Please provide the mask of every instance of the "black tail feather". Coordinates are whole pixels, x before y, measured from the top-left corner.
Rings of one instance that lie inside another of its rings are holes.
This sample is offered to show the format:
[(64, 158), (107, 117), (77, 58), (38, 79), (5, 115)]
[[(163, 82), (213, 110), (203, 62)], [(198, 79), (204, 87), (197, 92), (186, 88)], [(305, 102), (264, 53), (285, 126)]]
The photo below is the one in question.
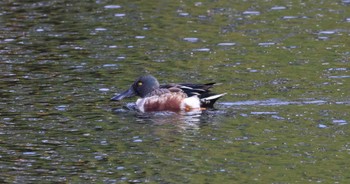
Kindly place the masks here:
[(208, 108), (213, 108), (216, 101), (222, 97), (223, 96), (227, 94), (225, 93), (221, 94), (217, 94), (219, 95), (213, 94), (206, 96), (208, 97), (200, 98), (201, 102), (201, 107)]

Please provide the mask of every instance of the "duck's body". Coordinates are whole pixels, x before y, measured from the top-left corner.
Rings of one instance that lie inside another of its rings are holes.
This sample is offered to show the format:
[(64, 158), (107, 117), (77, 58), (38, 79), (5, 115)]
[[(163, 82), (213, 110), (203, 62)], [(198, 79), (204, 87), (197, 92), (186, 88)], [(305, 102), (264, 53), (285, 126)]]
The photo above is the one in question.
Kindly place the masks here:
[(157, 79), (150, 75), (139, 77), (134, 83), (133, 83), (129, 89), (124, 92), (113, 97), (111, 100), (118, 101), (127, 97), (138, 96), (142, 97), (136, 101), (136, 108), (142, 112), (163, 111), (169, 111), (178, 112), (183, 111), (187, 112), (192, 111), (199, 111), (203, 110), (207, 108), (212, 108), (217, 99), (225, 95), (225, 93), (217, 95), (210, 93), (209, 89), (216, 83), (200, 84), (173, 84), (159, 85)]

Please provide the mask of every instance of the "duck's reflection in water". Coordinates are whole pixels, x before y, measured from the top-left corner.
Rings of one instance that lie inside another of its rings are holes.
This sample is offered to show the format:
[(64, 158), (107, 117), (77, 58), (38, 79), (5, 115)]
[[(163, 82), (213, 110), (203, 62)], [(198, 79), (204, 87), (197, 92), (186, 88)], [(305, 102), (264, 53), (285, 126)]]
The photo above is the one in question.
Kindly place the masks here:
[(145, 121), (152, 122), (152, 124), (156, 126), (165, 125), (169, 124), (179, 128), (179, 130), (198, 130), (200, 127), (201, 119), (201, 112), (195, 112), (177, 113), (165, 111), (161, 112), (143, 113), (138, 113), (137, 115), (137, 119)]

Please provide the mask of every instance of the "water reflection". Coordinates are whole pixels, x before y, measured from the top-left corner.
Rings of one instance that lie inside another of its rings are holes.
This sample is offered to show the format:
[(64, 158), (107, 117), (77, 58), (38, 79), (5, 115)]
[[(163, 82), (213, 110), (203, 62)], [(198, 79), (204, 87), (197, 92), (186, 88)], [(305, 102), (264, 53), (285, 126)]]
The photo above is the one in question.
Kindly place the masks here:
[[(285, 110), (269, 111), (263, 111), (262, 108), (258, 108), (259, 111), (250, 110), (249, 106), (253, 108), (261, 106), (273, 107), (286, 106), (320, 106), (330, 104), (337, 104), (339, 105), (350, 104), (350, 101), (332, 102), (324, 100), (312, 99), (301, 99), (297, 101), (284, 101), (280, 99), (269, 99), (267, 100), (254, 100), (231, 102), (217, 102), (218, 109), (208, 110), (200, 112), (186, 113), (163, 112), (141, 113), (136, 110), (134, 103), (129, 103), (123, 108), (114, 109), (113, 112), (118, 116), (131, 116), (136, 119), (136, 121), (160, 126), (169, 124), (174, 125), (177, 129), (179, 131), (199, 130), (201, 126), (206, 123), (212, 123), (216, 121), (214, 117), (228, 117), (235, 118), (236, 115), (247, 118), (254, 117), (270, 117), (273, 119), (281, 121), (289, 119), (290, 114), (286, 114)], [(343, 119), (335, 119), (331, 121), (333, 125), (345, 125), (349, 123)], [(317, 127), (326, 128), (329, 126), (320, 124)], [(295, 114), (295, 116), (306, 116), (306, 114)], [(326, 116), (330, 116), (325, 114), (324, 114)]]
[(298, 101), (285, 101), (278, 99), (270, 99), (266, 100), (253, 100), (255, 101), (250, 100), (246, 101), (230, 102), (220, 102), (218, 103), (228, 107), (231, 106), (244, 106), (248, 105), (253, 106), (273, 106), (290, 105), (294, 105), (313, 104), (320, 105), (328, 103), (331, 103), (324, 100), (310, 99), (306, 99)]
[(139, 123), (143, 122), (144, 123), (150, 123), (154, 125), (159, 125), (170, 124), (176, 126), (180, 131), (183, 130), (194, 130), (199, 129), (200, 124), (203, 123), (202, 118), (202, 112), (199, 111), (195, 112), (182, 112), (178, 113), (166, 111), (158, 112), (140, 113), (142, 112), (137, 111), (134, 103), (129, 103), (124, 106), (124, 108), (117, 108), (113, 109), (113, 112), (118, 116), (132, 116), (137, 119), (135, 120)]

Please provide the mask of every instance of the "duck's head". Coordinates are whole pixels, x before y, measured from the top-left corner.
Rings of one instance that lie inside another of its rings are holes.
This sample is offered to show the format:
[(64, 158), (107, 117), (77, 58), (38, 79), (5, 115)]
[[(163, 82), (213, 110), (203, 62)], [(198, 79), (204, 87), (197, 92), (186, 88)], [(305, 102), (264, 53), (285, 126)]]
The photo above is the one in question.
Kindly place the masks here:
[(135, 80), (135, 82), (131, 85), (129, 89), (111, 98), (112, 101), (118, 101), (124, 99), (122, 98), (126, 98), (136, 96), (140, 96), (141, 98), (145, 97), (154, 90), (159, 88), (159, 84), (158, 80), (154, 77), (150, 75), (145, 75), (147, 76), (142, 76)]

